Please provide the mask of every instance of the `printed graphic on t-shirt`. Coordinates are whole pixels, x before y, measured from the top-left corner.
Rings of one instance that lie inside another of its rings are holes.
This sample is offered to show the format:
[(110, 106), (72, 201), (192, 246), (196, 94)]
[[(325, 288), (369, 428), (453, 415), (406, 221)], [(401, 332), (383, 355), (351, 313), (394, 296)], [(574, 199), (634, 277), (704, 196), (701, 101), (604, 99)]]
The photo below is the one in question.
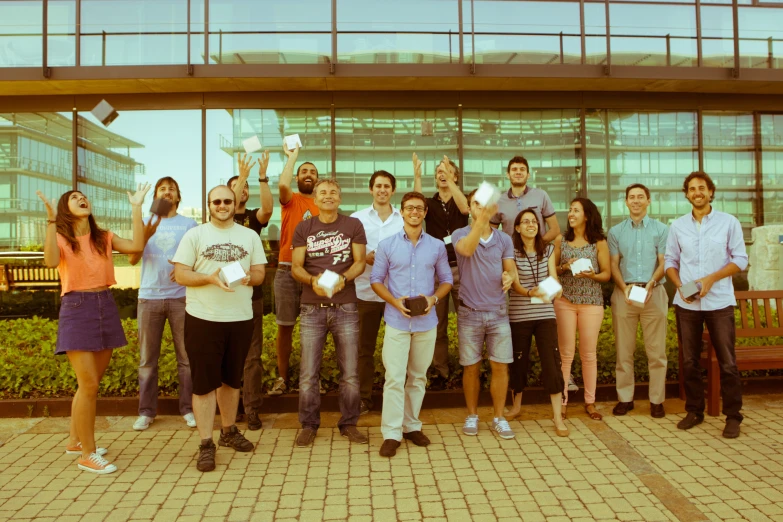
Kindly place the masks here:
[(310, 219), (312, 216), (312, 214), (310, 210), (308, 208), (302, 218), (303, 221), (306, 220)]
[(351, 238), (345, 236), (344, 232), (334, 231), (319, 231), (314, 235), (307, 236), (307, 255), (312, 258), (319, 257), (332, 256), (332, 264), (335, 265), (348, 260), (352, 254), (351, 245)]
[(209, 245), (202, 255), (204, 258), (212, 261), (230, 263), (241, 260), (250, 254), (243, 248), (241, 246), (229, 243)]
[(177, 246), (177, 240), (176, 235), (174, 231), (166, 231), (158, 230), (153, 236), (154, 244), (160, 251), (164, 253), (168, 252), (173, 249)]

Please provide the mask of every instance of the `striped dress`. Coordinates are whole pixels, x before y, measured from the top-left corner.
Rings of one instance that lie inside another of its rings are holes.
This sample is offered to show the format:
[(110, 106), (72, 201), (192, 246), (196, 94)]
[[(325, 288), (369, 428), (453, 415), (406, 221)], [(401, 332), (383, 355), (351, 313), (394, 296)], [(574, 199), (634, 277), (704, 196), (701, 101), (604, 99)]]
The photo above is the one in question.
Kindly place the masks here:
[[(527, 290), (531, 290), (549, 276), (548, 261), (554, 250), (553, 245), (547, 244), (542, 260), (538, 262), (536, 253), (529, 254), (515, 250), (515, 260), (521, 285)], [(517, 322), (556, 318), (553, 303), (532, 304), (530, 298), (519, 294), (512, 289), (509, 300), (509, 322)]]

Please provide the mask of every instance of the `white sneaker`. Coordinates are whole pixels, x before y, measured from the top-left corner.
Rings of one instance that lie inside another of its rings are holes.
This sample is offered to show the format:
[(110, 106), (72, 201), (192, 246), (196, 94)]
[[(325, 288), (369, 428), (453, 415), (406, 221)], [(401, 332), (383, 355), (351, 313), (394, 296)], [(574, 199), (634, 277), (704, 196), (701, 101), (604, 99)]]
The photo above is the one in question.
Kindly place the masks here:
[(186, 423), (189, 428), (196, 428), (197, 426), (195, 417), (193, 413), (192, 412), (183, 416), (184, 419)]
[(463, 433), (466, 435), (473, 436), (477, 435), (478, 431), (478, 421), (479, 419), (478, 415), (468, 415), (464, 423), (463, 428)]
[(504, 439), (511, 439), (515, 437), (514, 433), (511, 429), (508, 422), (502, 417), (500, 418), (494, 418), (493, 420), (492, 429), (497, 432), (500, 437)]
[(154, 419), (153, 417), (143, 416), (145, 415), (140, 415), (134, 423), (132, 428), (137, 431), (141, 431), (145, 430), (153, 423)]
[[(80, 441), (75, 447), (70, 447), (66, 446), (65, 454), (72, 455), (82, 455), (82, 445)], [(99, 456), (103, 456), (108, 453), (108, 449), (100, 447), (96, 447), (95, 454), (96, 452)]]
[(579, 387), (575, 382), (573, 375), (570, 375), (569, 380), (568, 387), (568, 391), (571, 392), (575, 392), (579, 391)]
[(117, 471), (116, 465), (112, 464), (96, 453), (92, 453), (87, 459), (79, 458), (78, 463), (78, 468), (82, 470), (98, 474), (108, 474)]

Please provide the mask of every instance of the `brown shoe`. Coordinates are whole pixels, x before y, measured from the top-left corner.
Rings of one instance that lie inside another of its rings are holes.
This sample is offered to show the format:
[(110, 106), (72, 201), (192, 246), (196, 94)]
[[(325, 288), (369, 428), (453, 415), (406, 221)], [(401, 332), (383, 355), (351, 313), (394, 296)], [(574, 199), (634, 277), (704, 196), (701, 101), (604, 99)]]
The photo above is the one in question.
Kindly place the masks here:
[(410, 441), (417, 446), (424, 447), (430, 445), (430, 440), (424, 435), (422, 431), (415, 431), (407, 433), (403, 433), (403, 438)]
[(362, 444), (368, 444), (368, 437), (357, 430), (356, 426), (345, 426), (341, 431), (341, 436), (348, 438), (351, 443)]
[(650, 403), (650, 413), (653, 418), (661, 418), (665, 417), (665, 412), (664, 408), (663, 403), (659, 404)]
[(402, 444), (398, 441), (393, 439), (385, 439), (381, 447), (379, 452), (380, 456), (386, 457), (390, 458), (396, 455), (396, 449)]
[(614, 407), (612, 411), (613, 415), (617, 416), (621, 416), (625, 415), (630, 411), (634, 409), (634, 405), (633, 401), (629, 402), (620, 402)]
[(313, 442), (316, 436), (316, 430), (309, 428), (303, 428), (300, 433), (296, 440), (296, 445), (299, 447), (305, 447), (310, 446)]
[(741, 421), (735, 418), (727, 418), (724, 430), (723, 431), (723, 438), (737, 438), (740, 434), (740, 427)]

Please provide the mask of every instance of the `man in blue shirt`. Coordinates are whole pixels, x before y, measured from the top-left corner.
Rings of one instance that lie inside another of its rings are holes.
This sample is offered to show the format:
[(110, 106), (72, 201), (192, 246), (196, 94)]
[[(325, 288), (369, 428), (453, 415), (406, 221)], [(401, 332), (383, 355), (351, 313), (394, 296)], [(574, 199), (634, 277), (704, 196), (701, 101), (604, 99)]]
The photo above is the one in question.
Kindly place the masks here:
[[(734, 309), (736, 305), (732, 277), (747, 267), (748, 262), (741, 225), (734, 216), (713, 209), (711, 205), (715, 192), (715, 184), (706, 173), (698, 171), (690, 174), (684, 181), (683, 190), (692, 207), (692, 212), (675, 220), (671, 225), (665, 255), (666, 274), (678, 289), (674, 299), (678, 335), (682, 346), (687, 416), (676, 425), (681, 429), (689, 429), (703, 422), (705, 405), (704, 392), (700, 363), (703, 329), (705, 322), (719, 362), (723, 413), (727, 416), (723, 436), (727, 438), (737, 438), (740, 432), (742, 399), (741, 380), (736, 364), (735, 347), (735, 326)], [(696, 281), (699, 291), (694, 295), (683, 295), (683, 284)]]
[(158, 386), (158, 363), (165, 324), (168, 318), (176, 353), (179, 389), (179, 410), (189, 427), (197, 427), (192, 408), (192, 387), (190, 367), (184, 341), (185, 305), (185, 288), (174, 281), (172, 259), (182, 238), (187, 231), (197, 226), (196, 221), (176, 213), (182, 197), (177, 183), (172, 177), (165, 177), (158, 180), (155, 186), (155, 199), (164, 199), (172, 203), (171, 209), (166, 217), (151, 216), (145, 219), (145, 247), (143, 253), (130, 255), (130, 263), (134, 265), (142, 260), (140, 289), (138, 295), (138, 337), (140, 351), (139, 374), (140, 397), (139, 402), (139, 415), (132, 428), (137, 431), (146, 430), (154, 420), (157, 412)]
[[(401, 205), (404, 223), (403, 230), (381, 241), (376, 252), (370, 282), (374, 292), (386, 302), (384, 314), (386, 325), (382, 356), (385, 369), (385, 379), (381, 429), (384, 439), (379, 455), (386, 457), (394, 457), (403, 437), (418, 446), (427, 446), (430, 442), (421, 430), (422, 423), (418, 418), (426, 388), (426, 373), (434, 352), (438, 319), (432, 308), (450, 292), (452, 284), (452, 276), (444, 243), (423, 232), (422, 226), (428, 207), (426, 196), (417, 192), (410, 192), (403, 196)], [(424, 297), (427, 302), (423, 315), (410, 316), (411, 310), (405, 304), (406, 298)], [(434, 283), (436, 275), (439, 282), (437, 290)], [(384, 284), (388, 277), (388, 288)]]

